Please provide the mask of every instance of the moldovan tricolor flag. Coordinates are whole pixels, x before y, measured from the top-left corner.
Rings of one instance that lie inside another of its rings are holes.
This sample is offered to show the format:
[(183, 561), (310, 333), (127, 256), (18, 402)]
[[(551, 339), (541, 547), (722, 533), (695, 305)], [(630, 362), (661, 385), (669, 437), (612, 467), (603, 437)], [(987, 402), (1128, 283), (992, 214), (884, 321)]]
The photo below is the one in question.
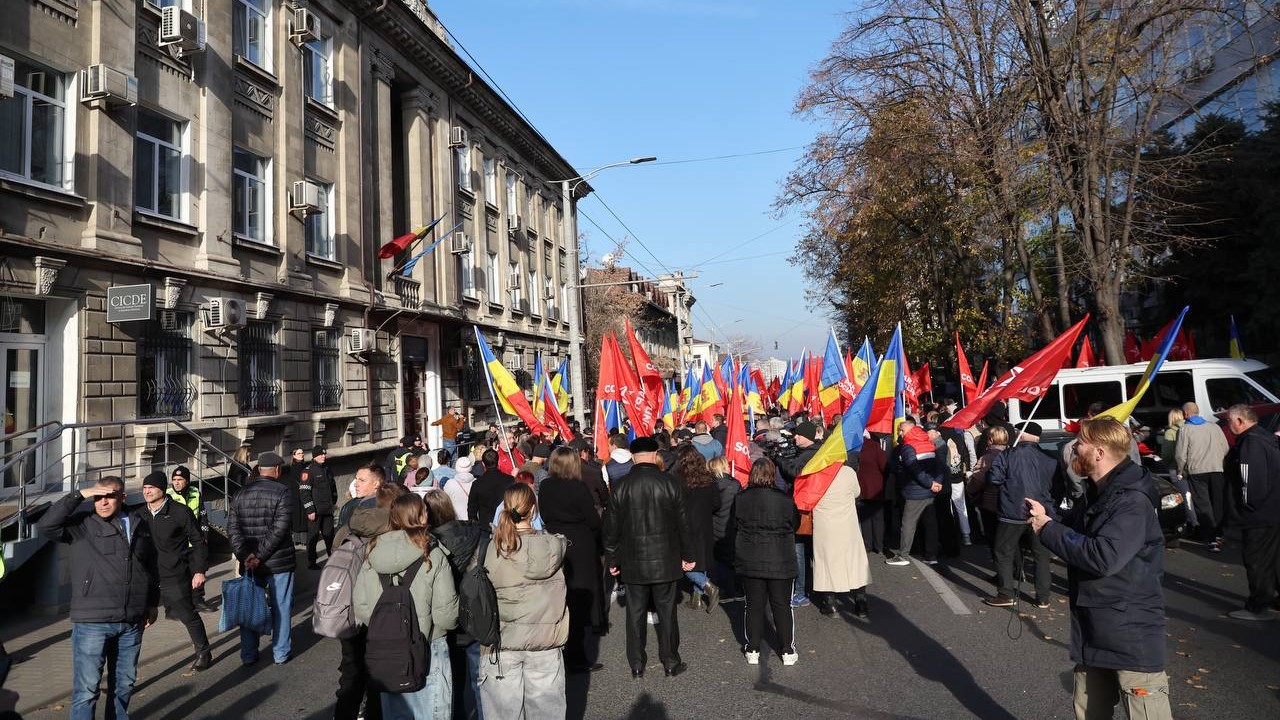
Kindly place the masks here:
[(872, 410), (879, 384), (878, 379), (884, 377), (884, 363), (874, 369), (868, 381), (845, 413), (840, 417), (815, 454), (805, 465), (795, 482), (794, 499), (797, 507), (803, 511), (810, 511), (816, 506), (830, 486), (840, 468), (853, 453), (860, 451), (867, 419)]
[(1062, 358), (1068, 355), (1089, 318), (1087, 314), (1084, 318), (1042, 349), (1013, 367), (990, 388), (968, 405), (943, 423), (944, 427), (966, 430), (985, 416), (997, 401), (1009, 398), (1016, 398), (1023, 402), (1035, 401), (1047, 390), (1062, 365)]
[(805, 348), (796, 370), (790, 377), (791, 384), (787, 398), (786, 410), (793, 415), (803, 409), (804, 405), (805, 377), (807, 369), (807, 360), (808, 352)]
[(1127, 421), (1138, 403), (1150, 386), (1152, 380), (1169, 354), (1178, 338), (1183, 319), (1189, 310), (1187, 305), (1166, 329), (1162, 343), (1149, 362), (1134, 391), (1127, 400), (1100, 413), (1096, 417), (1110, 417), (1122, 422)]
[(549, 380), (545, 376), (542, 361), (541, 353), (535, 353), (535, 365), (533, 377), (534, 386), (532, 396), (532, 409), (535, 416), (542, 422), (546, 423), (545, 406), (545, 397), (546, 395), (544, 385), (549, 385)]
[(900, 322), (896, 328), (885, 354), (878, 365), (874, 382), (868, 380), (868, 385), (873, 386), (872, 406), (866, 424), (871, 432), (888, 433), (896, 436), (896, 430), (906, 413), (904, 401), (905, 389), (905, 354), (902, 343)]
[(561, 363), (551, 379), (553, 392), (556, 399), (558, 410), (562, 414), (568, 411), (570, 394), (569, 389), (567, 358), (561, 360)]
[(551, 379), (544, 374), (541, 384), (542, 390), (541, 403), (544, 409), (545, 414), (543, 422), (556, 428), (564, 442), (572, 441), (574, 436), (565, 419), (559, 410), (552, 388)]
[(379, 259), (390, 259), (407, 250), (413, 243), (422, 238), (436, 225), (444, 219), (447, 213), (428, 224), (415, 229), (408, 233), (397, 237), (380, 247), (379, 254)]
[(724, 406), (720, 392), (715, 382), (715, 373), (709, 365), (704, 365), (700, 394), (700, 411), (702, 420), (709, 422), (714, 414), (724, 412)]
[(1245, 356), (1239, 331), (1233, 314), (1230, 318), (1229, 349), (1230, 357), (1234, 359), (1241, 360), (1245, 359)]
[(874, 351), (868, 338), (864, 336), (864, 342), (856, 355), (851, 360), (851, 376), (854, 386), (855, 396), (867, 382), (872, 368), (876, 364)]
[(511, 374), (494, 355), (479, 330), (478, 326), (474, 326), (475, 334), (488, 380), (495, 397), (504, 412), (517, 417), (526, 423), (532, 433), (546, 433), (546, 427), (536, 418), (528, 401)]
[(847, 378), (839, 347), (832, 328), (829, 334), (828, 341), (824, 354), (821, 371), (819, 396), (821, 405), (821, 416), (824, 425), (828, 424), (834, 416), (842, 412), (844, 408), (841, 390), (841, 385)]

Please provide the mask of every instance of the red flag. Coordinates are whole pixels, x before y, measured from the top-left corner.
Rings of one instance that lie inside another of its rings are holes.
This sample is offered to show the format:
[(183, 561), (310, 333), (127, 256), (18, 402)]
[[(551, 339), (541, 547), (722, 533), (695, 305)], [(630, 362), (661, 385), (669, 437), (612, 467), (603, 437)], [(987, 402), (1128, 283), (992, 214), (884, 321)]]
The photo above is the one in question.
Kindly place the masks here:
[(651, 360), (638, 339), (628, 319), (625, 323), (630, 352), (641, 382), (645, 390), (647, 398), (655, 410), (655, 417), (660, 410), (657, 406), (662, 402), (664, 391), (664, 382), (661, 374)]
[(781, 379), (776, 375), (770, 382), (767, 387), (768, 393), (768, 402), (769, 406), (775, 405), (778, 401), (781, 390)]
[(911, 370), (908, 359), (904, 353), (902, 358), (904, 386), (904, 399), (908, 412), (914, 415), (918, 415), (920, 411), (920, 404), (918, 399), (920, 394), (920, 390), (918, 386), (916, 373)]
[(1126, 333), (1123, 351), (1126, 361), (1130, 363), (1138, 363), (1142, 358), (1142, 351), (1140, 347), (1138, 338), (1134, 332), (1131, 330)]
[(1084, 318), (1042, 349), (1012, 368), (989, 389), (945, 422), (944, 427), (963, 429), (969, 428), (985, 415), (997, 401), (1014, 397), (1022, 401), (1034, 401), (1046, 391), (1061, 367), (1063, 356), (1069, 354), (1089, 318), (1087, 314)]
[(821, 380), (823, 364), (823, 358), (811, 353), (806, 367), (805, 378), (806, 403), (811, 418), (823, 418), (823, 408), (821, 398)]
[(627, 361), (615, 336), (611, 332), (606, 339), (613, 345), (613, 355), (617, 367), (615, 371), (618, 382), (618, 399), (623, 405), (637, 435), (652, 435), (657, 417), (657, 411), (650, 402), (644, 387), (632, 367)]
[(415, 242), (423, 237), (431, 227), (429, 226), (424, 226), (409, 233), (399, 236), (379, 248), (379, 259), (389, 259), (405, 251)]
[(960, 337), (957, 330), (955, 334), (958, 363), (958, 372), (959, 372), (963, 403), (968, 404), (981, 392), (974, 380), (968, 360), (962, 348)]
[(743, 392), (735, 392), (729, 406), (729, 410), (726, 416), (727, 433), (724, 451), (725, 459), (729, 462), (731, 474), (745, 489), (751, 466), (748, 442), (743, 416), (744, 411)]
[(989, 360), (985, 360), (977, 382), (978, 392), (979, 395), (987, 389), (986, 384), (988, 373), (988, 368)]
[(931, 373), (930, 364), (927, 362), (916, 371), (915, 378), (915, 385), (919, 394), (921, 395), (932, 392)]
[(1096, 366), (1098, 363), (1093, 350), (1089, 336), (1085, 336), (1082, 342), (1075, 368), (1087, 368)]
[(620, 383), (624, 381), (618, 377), (620, 361), (615, 355), (615, 344), (609, 343), (610, 337), (606, 334), (603, 338), (599, 366), (599, 373), (594, 410), (595, 417), (594, 430), (597, 458), (608, 458), (610, 451), (608, 440), (608, 430), (605, 426), (605, 412), (603, 404), (605, 400), (621, 400)]

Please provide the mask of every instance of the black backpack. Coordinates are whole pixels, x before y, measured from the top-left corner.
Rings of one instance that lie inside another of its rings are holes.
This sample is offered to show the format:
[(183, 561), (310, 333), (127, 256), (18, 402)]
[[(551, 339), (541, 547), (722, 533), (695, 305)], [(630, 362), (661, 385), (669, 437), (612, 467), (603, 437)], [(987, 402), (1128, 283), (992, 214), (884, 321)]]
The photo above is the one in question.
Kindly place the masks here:
[(459, 627), (483, 646), (498, 646), (500, 634), (500, 624), (496, 592), (483, 563), (491, 535), (485, 533), (479, 542), (468, 566), (464, 572), (458, 586), (459, 604)]
[(425, 687), (428, 668), (427, 642), (420, 630), (414, 602), (409, 590), (413, 581), (423, 564), (423, 559), (419, 558), (405, 570), (398, 585), (392, 583), (393, 575), (378, 574), (383, 589), (369, 619), (366, 640), (365, 658), (370, 684), (375, 690), (394, 693), (413, 693)]

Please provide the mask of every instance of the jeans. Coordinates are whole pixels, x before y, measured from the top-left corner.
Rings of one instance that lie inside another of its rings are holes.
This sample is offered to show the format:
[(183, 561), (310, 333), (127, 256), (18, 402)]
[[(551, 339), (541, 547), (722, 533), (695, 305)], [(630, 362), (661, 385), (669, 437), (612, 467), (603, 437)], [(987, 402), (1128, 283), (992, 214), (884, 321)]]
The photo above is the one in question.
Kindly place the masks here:
[(794, 614), (787, 595), (791, 583), (786, 580), (744, 577), (743, 582), (746, 594), (744, 627), (746, 635), (746, 651), (759, 651), (763, 634), (766, 604), (771, 608), (779, 646), (775, 650), (782, 652), (794, 652)]
[(694, 594), (700, 596), (705, 594), (705, 586), (708, 581), (708, 576), (706, 572), (696, 571), (689, 571), (685, 573), (686, 578), (690, 580), (694, 587)]
[(108, 669), (107, 690), (112, 702), (104, 709), (107, 720), (129, 720), (127, 710), (134, 688), (143, 633), (143, 623), (100, 623), (76, 622), (72, 625), (73, 668), (71, 720), (94, 720), (104, 662)]
[(504, 720), (522, 718), (537, 720), (544, 718), (565, 718), (567, 711), (564, 664), (561, 649), (535, 651), (501, 650), (494, 665), (491, 653), (486, 653), (480, 665), (479, 683), (481, 703), (487, 716)]
[(807, 558), (811, 541), (811, 536), (796, 536), (795, 543), (795, 547), (798, 573), (794, 583), (794, 587), (793, 592), (796, 596), (807, 597), (808, 579), (808, 572)]
[[(293, 594), (294, 572), (281, 573), (254, 573), (255, 584), (266, 589), (271, 610), (272, 646), (274, 663), (285, 663), (289, 658), (291, 647), (291, 609)], [(259, 633), (240, 627), (240, 656), (243, 664), (252, 664), (258, 660)]]
[(423, 688), (413, 693), (381, 693), (381, 707), (384, 720), (412, 720), (416, 718), (442, 718), (449, 717), (452, 711), (452, 675), (450, 671), (448, 641), (445, 636), (430, 642), (428, 652), (428, 672), (426, 683)]
[(457, 458), (457, 443), (456, 439), (442, 439), (442, 449), (448, 452), (451, 460)]

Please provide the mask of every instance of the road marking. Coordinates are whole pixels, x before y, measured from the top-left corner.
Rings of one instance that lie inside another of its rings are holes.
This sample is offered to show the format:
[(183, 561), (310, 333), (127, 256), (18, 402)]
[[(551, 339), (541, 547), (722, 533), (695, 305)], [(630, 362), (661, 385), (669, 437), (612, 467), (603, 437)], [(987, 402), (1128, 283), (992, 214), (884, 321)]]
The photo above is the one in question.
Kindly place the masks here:
[(911, 556), (911, 561), (952, 611), (955, 615), (971, 615), (972, 611), (967, 607), (947, 582), (935, 571), (930, 566)]

